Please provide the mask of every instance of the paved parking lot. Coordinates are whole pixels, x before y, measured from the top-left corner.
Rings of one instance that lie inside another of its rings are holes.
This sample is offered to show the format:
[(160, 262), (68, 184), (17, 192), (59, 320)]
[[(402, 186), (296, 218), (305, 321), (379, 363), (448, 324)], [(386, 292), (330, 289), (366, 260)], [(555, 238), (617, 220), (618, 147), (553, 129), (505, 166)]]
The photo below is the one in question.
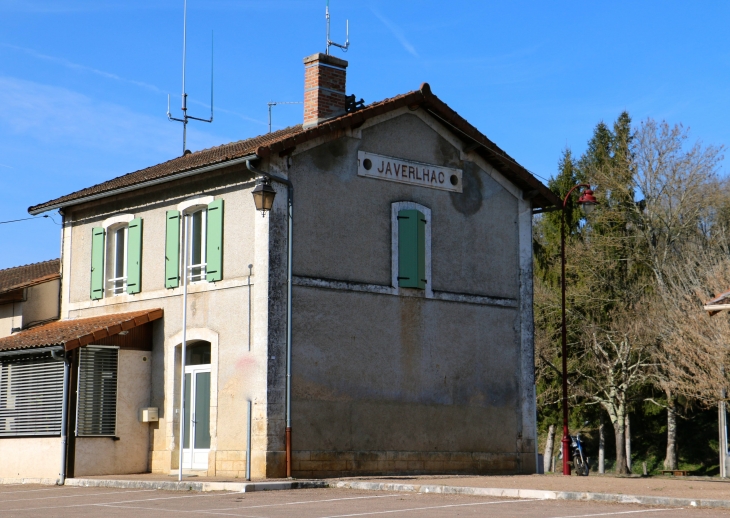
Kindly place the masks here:
[(175, 514), (188, 517), (208, 517), (212, 515), (251, 518), (299, 517), (304, 518), (336, 518), (367, 516), (450, 517), (515, 517), (570, 518), (642, 516), (675, 518), (689, 516), (700, 518), (730, 516), (730, 510), (663, 508), (617, 504), (600, 504), (589, 502), (502, 499), (468, 496), (434, 495), (334, 489), (319, 489), (241, 493), (210, 493), (92, 488), (9, 485), (0, 487), (0, 517), (128, 517), (141, 518), (169, 516)]

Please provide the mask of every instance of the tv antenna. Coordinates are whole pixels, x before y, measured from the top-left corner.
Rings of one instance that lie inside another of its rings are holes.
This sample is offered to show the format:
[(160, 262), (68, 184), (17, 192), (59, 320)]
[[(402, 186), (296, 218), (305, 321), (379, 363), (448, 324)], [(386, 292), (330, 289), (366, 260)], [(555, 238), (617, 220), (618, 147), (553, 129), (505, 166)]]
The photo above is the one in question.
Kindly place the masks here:
[(268, 109), (268, 133), (271, 133), (272, 129), (272, 106), (287, 104), (285, 105), (298, 104), (304, 104), (300, 101), (294, 102), (277, 102), (271, 101), (267, 103)]
[(349, 20), (346, 21), (346, 40), (345, 44), (339, 44), (334, 42), (330, 40), (330, 23), (329, 4), (329, 0), (327, 0), (326, 7), (326, 30), (327, 34), (326, 43), (326, 54), (329, 55), (330, 53), (330, 46), (335, 46), (347, 53), (349, 46)]
[(187, 9), (187, 0), (184, 0), (183, 38), (182, 80), (182, 110), (183, 114), (182, 118), (178, 118), (172, 117), (170, 110), (170, 96), (168, 93), (168, 103), (167, 114), (169, 121), (183, 122), (183, 156), (188, 151), (186, 145), (186, 131), (189, 120), (195, 120), (208, 123), (212, 123), (213, 119), (213, 80), (214, 76), (213, 31), (211, 31), (211, 83), (210, 92), (211, 96), (210, 103), (210, 118), (206, 119), (192, 116), (187, 114), (187, 97), (185, 81), (186, 79), (186, 31)]

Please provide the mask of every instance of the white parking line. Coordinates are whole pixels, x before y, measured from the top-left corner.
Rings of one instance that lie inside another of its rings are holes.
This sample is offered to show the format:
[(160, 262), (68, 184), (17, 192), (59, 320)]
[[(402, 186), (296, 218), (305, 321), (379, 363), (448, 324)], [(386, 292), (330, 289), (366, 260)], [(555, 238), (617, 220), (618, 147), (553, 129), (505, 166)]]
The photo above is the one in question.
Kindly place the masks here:
[(153, 507), (130, 506), (102, 504), (95, 504), (99, 506), (121, 509), (138, 510), (150, 510), (158, 512), (187, 513), (208, 514), (212, 514), (222, 516), (235, 516), (241, 518), (265, 518), (267, 517), (262, 517), (247, 515), (229, 513), (219, 512), (215, 512), (208, 510), (190, 510), (168, 509)]
[(294, 502), (288, 502), (273, 504), (268, 504), (249, 506), (243, 506), (201, 510), (180, 510), (156, 508), (152, 508), (136, 506), (117, 505), (101, 503), (94, 505), (126, 509), (133, 509), (156, 510), (170, 512), (195, 513), (235, 516), (243, 518), (261, 518), (247, 515), (225, 513), (224, 511), (244, 511), (252, 509), (293, 505), (314, 504), (328, 502), (386, 498), (401, 497), (405, 495), (397, 494), (391, 495), (366, 496), (358, 497), (350, 497), (331, 499), (313, 500)]
[(584, 518), (602, 516), (611, 516), (628, 514), (645, 513), (657, 512), (666, 511), (675, 511), (684, 510), (684, 508), (668, 508), (664, 509), (649, 509), (643, 510), (621, 511), (604, 513), (590, 514), (575, 515), (556, 517), (552, 518)]
[[(223, 511), (241, 509), (250, 509), (281, 506), (292, 505), (301, 505), (305, 504), (318, 503), (342, 501), (368, 499), (390, 498), (407, 496), (402, 494), (394, 494), (390, 495), (367, 496), (355, 497), (348, 497), (331, 499), (313, 500), (294, 502), (288, 502), (273, 504), (266, 504), (242, 507), (225, 508), (215, 509), (209, 509), (209, 511)], [(411, 497), (416, 495), (407, 495)]]
[(418, 511), (449, 508), (473, 506), (512, 503), (517, 503), (543, 501), (545, 499), (525, 499), (523, 500), (514, 500), (498, 501), (444, 505), (440, 506), (433, 506), (393, 510), (379, 511), (360, 513), (324, 516), (318, 518), (342, 518), (358, 516), (365, 516), (383, 514)]
[(70, 488), (72, 487), (65, 488), (61, 486), (56, 486), (52, 488), (37, 489), (33, 489), (16, 491), (4, 491), (0, 490), (0, 496), (5, 494), (18, 493), (32, 492), (43, 491), (62, 491), (66, 489), (87, 489), (82, 487), (74, 488)]
[[(0, 509), (0, 513), (6, 512), (23, 511), (69, 508), (119, 504), (140, 502), (162, 500), (208, 497), (209, 498), (229, 495), (233, 493), (223, 493), (221, 494), (213, 494), (209, 495), (205, 494), (201, 495), (190, 495), (171, 497), (165, 497), (145, 499), (129, 500), (121, 501), (117, 502), (97, 503), (76, 504), (61, 506), (48, 506), (32, 508)], [(150, 490), (142, 490), (128, 491), (128, 492), (151, 491), (158, 491), (155, 489)]]
[[(69, 498), (87, 497), (92, 496), (97, 496), (113, 494), (119, 494), (119, 490), (115, 492), (99, 493), (95, 493), (91, 495), (70, 495), (60, 496), (38, 497), (33, 498), (32, 500), (52, 499)], [(4, 500), (0, 501), (0, 504), (11, 502), (28, 501), (32, 499), (13, 499), (15, 500)], [(139, 490), (125, 491), (125, 493), (147, 492), (156, 490), (153, 489), (149, 490)]]

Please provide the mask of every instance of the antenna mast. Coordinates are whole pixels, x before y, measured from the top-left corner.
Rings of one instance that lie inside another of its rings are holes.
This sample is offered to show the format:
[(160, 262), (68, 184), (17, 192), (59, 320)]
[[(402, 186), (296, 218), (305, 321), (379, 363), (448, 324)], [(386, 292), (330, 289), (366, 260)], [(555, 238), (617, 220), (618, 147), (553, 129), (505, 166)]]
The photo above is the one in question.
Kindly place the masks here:
[(271, 101), (267, 103), (268, 109), (268, 133), (272, 133), (272, 107), (277, 105), (286, 104), (304, 104), (300, 101), (294, 102), (277, 102)]
[(184, 0), (183, 35), (182, 77), (182, 104), (181, 109), (183, 113), (182, 118), (178, 118), (172, 117), (170, 110), (170, 95), (168, 94), (167, 118), (171, 121), (183, 122), (183, 155), (187, 152), (186, 139), (186, 131), (189, 120), (195, 120), (208, 123), (212, 123), (213, 119), (213, 103), (214, 65), (214, 46), (213, 31), (211, 31), (211, 84), (210, 91), (211, 95), (210, 106), (211, 109), (210, 118), (205, 119), (188, 115), (187, 110), (186, 75), (186, 32), (187, 10), (187, 0)]
[(329, 4), (329, 0), (327, 0), (326, 5), (326, 54), (329, 55), (330, 53), (330, 46), (335, 46), (347, 53), (349, 46), (349, 18), (346, 22), (346, 41), (344, 45), (336, 43), (330, 40), (330, 23)]

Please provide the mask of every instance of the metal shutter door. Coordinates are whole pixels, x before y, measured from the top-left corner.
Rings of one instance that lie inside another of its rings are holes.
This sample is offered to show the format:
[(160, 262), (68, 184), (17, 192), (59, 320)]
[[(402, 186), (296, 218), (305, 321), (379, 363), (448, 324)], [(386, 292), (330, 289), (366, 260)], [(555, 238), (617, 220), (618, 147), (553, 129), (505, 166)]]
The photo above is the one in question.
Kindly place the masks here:
[(63, 393), (64, 363), (50, 358), (0, 363), (0, 437), (44, 435), (60, 435)]
[(109, 347), (90, 347), (80, 348), (78, 387), (78, 402), (77, 425), (76, 431), (78, 436), (116, 436), (117, 382), (118, 358), (118, 349)]

